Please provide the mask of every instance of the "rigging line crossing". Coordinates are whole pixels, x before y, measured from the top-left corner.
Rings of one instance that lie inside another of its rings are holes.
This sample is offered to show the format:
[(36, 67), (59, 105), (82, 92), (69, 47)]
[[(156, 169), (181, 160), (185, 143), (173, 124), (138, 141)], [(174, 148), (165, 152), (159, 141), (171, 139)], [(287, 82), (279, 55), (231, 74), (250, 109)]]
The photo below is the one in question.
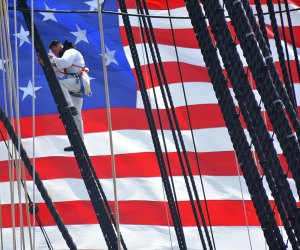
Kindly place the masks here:
[[(154, 146), (161, 174), (162, 179), (166, 193), (171, 214), (178, 243), (179, 249), (187, 249), (186, 243), (182, 226), (181, 220), (176, 207), (174, 204), (174, 199), (172, 191), (167, 173), (165, 164), (159, 139), (154, 120), (150, 103), (148, 98), (143, 75), (137, 51), (130, 22), (129, 17), (124, 15), (123, 20), (127, 37), (129, 43), (132, 56), (137, 75), (138, 81), (140, 88), (143, 101), (148, 122)], [(122, 12), (127, 12), (126, 4), (124, 0), (118, 0), (119, 5)]]
[[(180, 224), (181, 222), (181, 216), (179, 212), (179, 209), (177, 195), (174, 182), (173, 175), (170, 162), (169, 154), (166, 143), (165, 132), (163, 128), (161, 114), (160, 110), (158, 106), (158, 102), (156, 92), (157, 90), (155, 89), (152, 71), (150, 66), (150, 62), (149, 58), (148, 51), (146, 44), (146, 41), (144, 29), (141, 19), (141, 17), (139, 17), (139, 21), (142, 39), (146, 56), (147, 61), (147, 65), (150, 77), (151, 85), (154, 97), (154, 98), (157, 114), (160, 130), (162, 137), (164, 150), (166, 158), (169, 176), (170, 176), (171, 184), (172, 191), (174, 195), (175, 204), (179, 218), (180, 218)], [(165, 203), (166, 210), (166, 214), (168, 223), (171, 246), (173, 250), (173, 248), (172, 235), (171, 237), (169, 218), (167, 211), (167, 206)], [(149, 89), (147, 85), (147, 89), (149, 92), (149, 96), (150, 94), (150, 87)], [(140, 13), (138, 6), (137, 7), (137, 12)], [(164, 198), (166, 194), (164, 189)], [(146, 68), (146, 63), (145, 66)]]
[[(212, 245), (209, 233), (207, 227), (202, 207), (200, 203), (198, 193), (187, 155), (184, 142), (182, 136), (180, 127), (178, 121), (173, 102), (167, 81), (159, 51), (156, 40), (150, 17), (147, 18), (150, 30), (151, 38), (148, 38), (151, 52), (154, 62), (156, 61), (154, 54), (151, 44), (152, 39), (157, 58), (158, 64), (154, 63), (154, 65), (156, 68), (157, 76), (159, 80), (159, 83), (167, 113), (168, 119), (170, 124), (173, 137), (178, 154), (180, 163), (181, 164), (188, 192), (194, 215), (197, 225), (200, 237), (204, 247), (206, 244), (203, 237), (199, 222), (198, 215), (196, 211), (194, 201), (185, 170), (182, 157), (179, 146), (173, 123), (172, 118), (173, 117), (175, 124), (181, 147), (183, 152), (184, 158), (194, 193), (197, 206), (203, 225), (204, 230), (210, 249), (212, 249)], [(149, 15), (149, 12), (145, 0), (143, 0), (143, 4), (146, 14)], [(144, 26), (147, 26), (145, 18), (143, 18)], [(168, 97), (168, 101), (167, 101), (165, 94), (165, 89)], [(169, 109), (168, 102), (171, 107), (171, 114)], [(164, 86), (163, 88), (162, 80), (163, 80)], [(142, 7), (141, 9), (142, 13), (143, 13)], [(146, 33), (147, 35), (147, 28)]]
[[(49, 85), (51, 91), (62, 119), (64, 125), (70, 142), (74, 147), (74, 151), (73, 151), (86, 187), (89, 195), (98, 221), (107, 245), (109, 249), (116, 249), (117, 241), (115, 231), (111, 223), (112, 221), (115, 227), (115, 221), (102, 187), (96, 173), (88, 154), (88, 153), (76, 126), (70, 110), (68, 106), (52, 67), (51, 65), (44, 46), (36, 27), (34, 27), (35, 31), (36, 46), (36, 50), (40, 55), (44, 63), (43, 70)], [(22, 12), (27, 26), (31, 27), (31, 19), (28, 12)], [(26, 2), (20, 0), (19, 7), (28, 8)], [(127, 249), (125, 244), (122, 239), (122, 244), (124, 249)]]
[[(293, 76), (291, 66), (290, 58), (288, 48), (288, 44), (286, 36), (286, 32), (285, 32), (283, 16), (282, 12), (280, 12), (281, 31), (282, 32), (285, 46), (285, 53), (287, 57), (287, 61), (288, 71), (289, 81), (291, 85), (292, 94), (290, 97), (293, 102), (294, 104), (295, 102), (295, 110), (298, 115), (298, 110), (296, 96), (295, 92)], [(280, 0), (278, 0), (279, 11), (282, 11), (281, 4)]]
[[(145, 29), (145, 31), (148, 41), (148, 42), (152, 57), (155, 68), (156, 74), (159, 82), (160, 88), (161, 94), (162, 92), (163, 99), (166, 109), (169, 123), (171, 127), (171, 130), (174, 142), (175, 142), (176, 148), (177, 153), (184, 176), (185, 182), (188, 189), (188, 193), (192, 207), (193, 211), (193, 214), (195, 219), (202, 244), (202, 245), (206, 250), (206, 245), (200, 225), (199, 219), (196, 210), (192, 195), (187, 178), (181, 155), (180, 150), (175, 132), (174, 126), (172, 120), (168, 105), (168, 104), (162, 83), (160, 72), (158, 67), (157, 62), (156, 55), (158, 57), (158, 53), (159, 53), (157, 49), (155, 49), (155, 53), (152, 45), (152, 41), (155, 45), (155, 38), (154, 33), (153, 35), (151, 31), (151, 37), (148, 31), (148, 26), (149, 23), (149, 29), (151, 30), (151, 25), (149, 19), (147, 24), (145, 18), (142, 18)], [(139, 6), (138, 7), (141, 13), (143, 13), (143, 10), (140, 1), (136, 1)], [(146, 9), (146, 6), (143, 7)]]
[[(270, 58), (268, 56), (270, 55), (267, 50), (266, 43), (267, 42), (263, 39), (259, 29), (253, 16), (253, 14), (251, 10), (251, 8), (249, 8), (249, 4), (244, 4), (244, 7), (246, 11), (247, 15), (253, 30), (260, 46), (261, 50), (262, 50), (265, 57), (268, 58)], [(280, 81), (280, 79), (276, 68), (272, 61), (273, 60), (266, 60), (267, 62), (268, 67), (273, 77), (273, 79), (279, 79), (274, 82)], [(279, 82), (278, 85), (282, 91), (282, 84), (283, 83)], [(286, 96), (286, 92), (285, 94), (283, 94), (281, 95)], [(290, 105), (286, 105), (290, 107), (292, 106)], [(283, 88), (283, 93), (284, 93), (284, 89)], [(299, 137), (298, 140), (299, 142)]]
[[(258, 40), (260, 47), (263, 51), (263, 53), (266, 57), (267, 50), (266, 52), (266, 45), (263, 40), (258, 28), (256, 25), (255, 19), (254, 18), (252, 13), (251, 15), (251, 9), (247, 3), (245, 6), (245, 9), (248, 16), (253, 30), (254, 30), (256, 37)], [(269, 70), (272, 72), (273, 79), (278, 79), (279, 82), (280, 80), (278, 73), (272, 61), (271, 60), (267, 60), (266, 59)], [(282, 87), (282, 83), (278, 83), (278, 85)], [(276, 82), (278, 81), (274, 81), (272, 82)], [(299, 137), (298, 140), (299, 142)]]
[(298, 76), (299, 82), (300, 80), (300, 65), (298, 57), (298, 53), (297, 52), (295, 40), (293, 28), (292, 22), (290, 14), (289, 6), (287, 0), (284, 0), (285, 8), (286, 13), (288, 21), (290, 34), (292, 42), (293, 50), (295, 58), (297, 70)]
[[(12, 116), (13, 118), (12, 98), (13, 94), (12, 93), (13, 86), (12, 81), (14, 80), (13, 75), (12, 59), (10, 51), (10, 39), (8, 22), (7, 7), (4, 1), (1, 1), (0, 9), (2, 18), (1, 26), (2, 25), (5, 58), (9, 62), (7, 65), (7, 88), (9, 99), (9, 108)], [(14, 184), (13, 180), (14, 176), (14, 169), (12, 166), (11, 161), (9, 161), (9, 176), (10, 180), (11, 204), (11, 215), (12, 213), (11, 220), (12, 220), (13, 242), (14, 250), (16, 247), (16, 242), (15, 219), (15, 207), (14, 188)], [(23, 230), (22, 223), (20, 229), (21, 234)], [(22, 237), (20, 237), (21, 245), (22, 247)], [(10, 146), (9, 149), (10, 151)]]
[[(108, 11), (102, 10), (103, 15), (104, 14), (108, 14), (126, 16), (131, 16), (136, 17), (140, 16), (162, 19), (170, 19), (168, 18), (175, 19), (191, 19), (187, 16), (168, 16), (150, 15), (136, 14), (121, 12)], [(34, 12), (39, 12), (44, 13), (42, 12), (49, 13), (66, 13), (64, 14), (73, 13), (88, 13), (86, 14), (93, 13), (98, 13), (98, 11), (96, 10), (49, 10), (35, 9)], [(22, 12), (28, 12), (31, 10), (29, 9), (19, 7), (16, 9)], [(300, 9), (300, 8), (296, 8), (292, 9), (289, 9), (290, 12), (299, 11)], [(262, 12), (263, 15), (267, 15), (270, 13), (266, 12)], [(8, 7), (9, 11), (10, 10), (14, 7)], [(280, 13), (278, 12), (280, 11), (275, 11), (276, 14)], [(282, 12), (287, 12), (286, 10)], [(228, 18), (228, 16), (225, 17)], [(254, 0), (256, 1), (258, 0)]]
[[(197, 150), (194, 133), (188, 104), (183, 78), (180, 62), (179, 57), (175, 36), (172, 19), (170, 18), (169, 20), (172, 34), (172, 38), (175, 49), (177, 63), (179, 71), (180, 79), (183, 91), (183, 92), (185, 103), (186, 110), (188, 118), (189, 125), (192, 137), (193, 144), (195, 155), (200, 181), (205, 204), (206, 214), (208, 219), (208, 223), (210, 228), (210, 232), (212, 237), (212, 242), (214, 246), (215, 250), (216, 249), (214, 235), (212, 230), (211, 221), (210, 215), (207, 202), (205, 190), (204, 186), (201, 172), (199, 159), (198, 157)], [(169, 16), (171, 16), (169, 5), (169, 0), (166, 0), (166, 3)]]
[[(141, 19), (141, 17), (139, 17), (139, 21), (142, 38), (142, 39), (147, 60), (147, 65), (149, 72), (151, 83), (151, 89), (150, 87), (149, 89), (147, 85), (147, 90), (150, 96), (151, 90), (152, 90), (154, 97), (157, 115), (159, 123), (159, 125), (162, 137), (165, 155), (166, 157), (167, 165), (171, 182), (172, 191), (174, 195), (176, 209), (177, 209), (178, 216), (180, 219), (180, 224), (181, 222), (181, 215), (179, 209), (178, 201), (174, 181), (172, 170), (170, 162), (169, 154), (166, 143), (165, 132), (163, 129), (161, 114), (160, 110), (158, 106), (158, 102), (156, 92), (157, 91), (154, 85), (154, 82), (151, 68), (150, 63), (147, 46), (146, 45), (146, 41), (144, 28)], [(169, 220), (169, 216), (167, 212), (167, 204), (165, 204), (167, 220), (168, 221), (169, 233), (170, 240), (171, 244), (171, 248), (173, 249), (173, 245), (171, 232)], [(137, 5), (137, 11), (139, 14), (141, 13)], [(163, 190), (164, 192), (164, 198), (166, 197), (165, 190)], [(146, 68), (146, 63), (145, 66)]]
[[(16, 36), (15, 37), (15, 75), (13, 74), (13, 78), (15, 89), (15, 102), (17, 129), (19, 137), (18, 138), (18, 152), (20, 152), (21, 134), (20, 116), (19, 107), (19, 61), (18, 40)], [(20, 181), (22, 184), (26, 191), (26, 177), (24, 176), (25, 187), (22, 181), (21, 173), (24, 168), (24, 167), (21, 163), (20, 159), (20, 155), (18, 153), (17, 165), (17, 169), (18, 190), (19, 194), (21, 189)], [(28, 226), (29, 230), (28, 230), (30, 245), (31, 249), (33, 249), (33, 241), (31, 229), (31, 226), (29, 210), (27, 197), (25, 196), (26, 205), (25, 210), (26, 208), (26, 213), (28, 224)], [(16, 6), (17, 8), (16, 0), (14, 0), (14, 29), (15, 35), (17, 32), (17, 13)], [(21, 241), (21, 245), (25, 250), (25, 242), (23, 226), (21, 226), (21, 230), (22, 236), (20, 239)], [(20, 196), (19, 200), (21, 225), (23, 224), (23, 215), (21, 203), (21, 198)], [(23, 244), (22, 246), (22, 242), (23, 240)]]
[[(260, 1), (261, 0), (254, 0), (257, 14), (255, 15), (258, 17), (259, 25), (261, 31), (266, 42), (268, 50), (271, 55), (270, 47), (266, 25), (264, 19), (264, 15)], [(223, 5), (224, 7), (224, 4)]]
[[(20, 155), (26, 167), (28, 172), (31, 176), (35, 175), (35, 183), (50, 212), (53, 218), (62, 234), (62, 235), (66, 241), (67, 245), (72, 249), (77, 249), (70, 235), (55, 207), (42, 182), (37, 172), (33, 172), (33, 167), (28, 157), (26, 152), (21, 143), (20, 148)], [(16, 149), (18, 145), (18, 137), (15, 133), (13, 128), (4, 112), (0, 106), (0, 119), (7, 131), (12, 141), (12, 142)]]
[[(290, 198), (287, 198), (284, 202), (284, 206), (287, 206), (288, 214), (288, 217), (292, 219), (290, 220), (294, 220), (296, 217), (296, 220), (298, 220), (297, 217), (299, 217), (295, 209), (297, 206), (293, 197), (290, 196)], [(261, 39), (262, 35), (257, 32), (256, 27), (254, 27), (256, 24), (254, 19), (253, 21), (253, 14), (251, 18), (251, 14), (250, 16), (249, 11), (250, 13), (249, 9), (250, 9), (248, 4), (245, 4), (244, 6), (247, 14), (249, 17), (249, 19), (254, 31), (255, 31), (255, 34), (258, 39)], [(285, 197), (286, 195), (289, 196), (290, 194), (289, 185), (286, 185), (286, 181), (284, 179), (283, 182), (283, 188), (280, 189), (280, 193), (285, 192)], [(282, 184), (282, 179), (285, 178), (286, 175), (282, 175), (284, 171), (280, 170), (279, 174), (279, 178), (277, 182), (280, 183), (277, 185), (281, 186)], [(286, 226), (286, 229), (290, 223), (291, 222), (286, 222), (283, 218), (283, 220)], [(276, 170), (277, 171), (275, 166), (272, 171), (274, 174)], [(284, 211), (279, 214), (281, 214), (286, 215), (286, 212)], [(280, 163), (279, 166), (281, 168)], [(276, 155), (276, 151), (275, 154), (273, 155)], [(265, 44), (262, 45), (265, 46)], [(277, 208), (280, 209), (280, 208), (281, 207)], [(273, 134), (274, 136), (274, 131)]]
[[(278, 187), (282, 185), (282, 168), (273, 145), (266, 145), (266, 141), (270, 139), (269, 133), (262, 119), (260, 111), (249, 83), (248, 78), (244, 71), (243, 66), (238, 53), (234, 44), (228, 27), (222, 11), (216, 7), (214, 12), (212, 11), (212, 6), (210, 6), (211, 9), (205, 9), (208, 14), (209, 20), (222, 57), (226, 69), (229, 74), (240, 109), (241, 110), (248, 128), (250, 135), (258, 153), (260, 162), (268, 161), (270, 166), (274, 166), (273, 173), (277, 175), (272, 177), (272, 173), (269, 168), (264, 168), (267, 179), (273, 194), (278, 194)], [(281, 208), (281, 197), (279, 200), (275, 198), (283, 219), (287, 218), (285, 210), (289, 207), (289, 212), (294, 213), (291, 209), (292, 205), (296, 206), (296, 204), (290, 190), (291, 197), (282, 196), (286, 203), (287, 208)], [(203, 1), (205, 8), (208, 8), (209, 4), (214, 4), (211, 2)], [(289, 230), (289, 224), (287, 221), (286, 224), (287, 230)], [(275, 166), (277, 166), (277, 172), (275, 172)], [(271, 149), (272, 156), (270, 156), (270, 151)], [(280, 195), (283, 194), (281, 189)]]
[[(247, 62), (255, 80), (256, 80), (257, 88), (264, 102), (266, 110), (267, 110), (275, 132), (279, 141), (281, 141), (281, 146), (284, 150), (284, 154), (286, 154), (287, 143), (290, 145), (292, 143), (291, 147), (293, 148), (291, 151), (295, 150), (296, 152), (299, 151), (299, 146), (297, 143), (296, 138), (291, 138), (287, 135), (291, 134), (291, 129), (285, 119), (285, 115), (281, 106), (279, 104), (278, 108), (273, 107), (278, 101), (278, 96), (272, 84), (272, 81), (264, 64), (263, 59), (259, 51), (257, 44), (252, 35), (247, 35), (252, 28), (246, 22), (247, 18), (244, 13), (241, 2), (236, 2), (236, 4), (226, 0), (225, 3), (233, 24), (235, 30), (240, 42), (246, 58)], [(290, 167), (294, 167), (292, 165), (295, 158), (291, 159), (289, 155), (287, 158)], [(292, 242), (295, 248), (297, 246), (297, 242)], [(282, 180), (286, 179), (281, 176)], [(245, 51), (247, 48), (247, 52)]]
[(105, 44), (104, 37), (103, 24), (102, 17), (100, 0), (97, 0), (98, 6), (98, 17), (100, 33), (100, 40), (102, 51), (102, 59), (103, 67), (104, 83), (105, 89), (107, 117), (108, 121), (109, 135), (110, 146), (111, 158), (112, 171), (113, 181), (114, 196), (115, 202), (116, 226), (117, 236), (117, 242), (118, 250), (122, 249), (121, 248), (121, 240), (119, 215), (118, 198), (117, 191), (116, 170), (114, 154), (113, 142), (112, 129), (112, 122), (110, 105), (109, 90), (108, 83), (107, 68), (105, 54)]
[[(264, 59), (261, 54), (256, 41), (254, 38), (254, 34), (251, 30), (251, 28), (248, 24), (247, 18), (244, 14), (244, 10), (240, 2), (236, 3), (233, 9), (232, 3), (228, 3), (227, 9), (231, 11), (230, 14), (233, 21), (234, 27), (245, 55), (246, 59), (257, 85), (257, 89), (261, 96), (272, 123), (279, 142), (284, 151), (284, 155), (289, 163), (291, 170), (296, 181), (297, 188), (299, 193), (300, 180), (299, 171), (296, 167), (296, 162), (300, 157), (300, 151), (298, 142), (294, 134), (287, 118), (281, 102), (270, 75), (269, 76), (268, 68), (265, 66)], [(237, 11), (243, 15), (236, 16)], [(235, 6), (241, 6), (238, 8)], [(227, 1), (225, 1), (226, 6)]]
[(237, 113), (233, 99), (227, 85), (228, 83), (225, 77), (215, 48), (210, 35), (205, 19), (206, 19), (197, 1), (186, 1), (186, 7), (191, 18), (191, 20), (199, 45), (201, 51), (212, 82), (215, 93), (225, 122), (227, 127), (241, 168), (258, 217), (266, 237), (269, 246), (274, 246), (277, 250), (279, 247), (278, 241), (274, 241), (273, 231), (270, 227), (270, 222), (275, 220), (273, 213), (265, 213), (265, 207), (267, 211), (272, 211), (266, 192), (263, 186), (262, 181), (248, 144), (238, 113)]
[[(41, 219), (40, 220), (39, 216), (37, 212), (35, 216), (38, 222), (39, 226), (40, 227), (46, 242), (49, 247), (49, 242), (51, 246), (51, 243), (47, 234), (45, 230), (44, 229)], [(28, 202), (29, 200), (30, 207), (31, 205), (30, 211), (32, 211), (33, 202), (32, 201), (26, 187), (26, 183), (22, 180), (21, 179), (21, 183), (23, 187), (25, 196), (26, 198), (26, 207), (28, 204), (27, 200)], [(0, 130), (1, 137), (4, 142), (7, 149), (9, 152), (8, 144), (5, 139), (3, 133), (1, 129)], [(13, 157), (11, 153), (9, 153), (9, 156), (12, 161), (13, 159)], [(17, 167), (14, 161), (13, 164), (14, 168), (18, 168)], [(28, 224), (30, 223), (30, 219), (28, 216), (27, 221), (28, 219)], [(38, 212), (38, 207), (35, 203), (36, 209)], [(23, 176), (24, 178), (25, 174), (25, 172)], [(18, 144), (18, 148), (20, 148), (19, 146)], [(53, 248), (54, 247), (50, 248), (53, 249)], [(20, 205), (22, 205), (21, 203)], [(1, 208), (0, 210), (1, 212)], [(1, 216), (0, 218), (1, 220)], [(30, 245), (32, 246), (32, 244)], [(30, 248), (32, 249), (32, 247)]]
[[(289, 98), (288, 98), (292, 104), (293, 110), (294, 112), (288, 115), (293, 119), (290, 115), (296, 115), (297, 118), (297, 113), (294, 111), (297, 109), (297, 105), (295, 101), (296, 98), (293, 93), (293, 86), (292, 88), (291, 83), (289, 80), (288, 74), (285, 57), (284, 52), (282, 47), (280, 35), (276, 18), (274, 11), (274, 6), (272, 0), (267, 0), (267, 4), (270, 15), (271, 24), (274, 35), (275, 43), (276, 43), (277, 53), (279, 57), (280, 65), (283, 76), (284, 82), (286, 87), (286, 91)], [(281, 93), (284, 95), (286, 94), (285, 91), (281, 91), (281, 88), (284, 88), (280, 80), (279, 80), (272, 75), (272, 77), (276, 82), (278, 81), (280, 82), (274, 86), (282, 85), (280, 87), (280, 88), (277, 87), (279, 94), (281, 98)], [(298, 124), (298, 128), (293, 122), (293, 125), (295, 129), (298, 136), (300, 135), (300, 134), (296, 131), (300, 129)], [(251, 8), (249, 7), (244, 5), (249, 5), (249, 4), (248, 0), (244, 0), (243, 3), (244, 7)], [(281, 99), (283, 99), (288, 111), (289, 112), (289, 102), (288, 105), (284, 99), (287, 97), (285, 97)], [(298, 122), (299, 123), (299, 119)]]

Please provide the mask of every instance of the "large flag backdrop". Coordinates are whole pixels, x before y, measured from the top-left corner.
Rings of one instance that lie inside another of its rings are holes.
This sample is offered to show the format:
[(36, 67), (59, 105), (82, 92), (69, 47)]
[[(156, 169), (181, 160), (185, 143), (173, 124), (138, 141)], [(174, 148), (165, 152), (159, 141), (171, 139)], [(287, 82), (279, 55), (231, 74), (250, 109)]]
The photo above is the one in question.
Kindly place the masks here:
[[(177, 241), (170, 217), (154, 149), (135, 76), (135, 72), (121, 15), (104, 14), (105, 54), (107, 66), (112, 113), (113, 135), (117, 176), (117, 187), (121, 232), (129, 249), (177, 249)], [(217, 249), (264, 249), (265, 241), (246, 186), (238, 166), (230, 139), (225, 125), (189, 19), (172, 20), (186, 95), (193, 128), (212, 228)], [(31, 38), (21, 13), (17, 14), (17, 30), (14, 29), (14, 13), (10, 9), (9, 16), (13, 56), (17, 36), (20, 116), (22, 142), (29, 156), (33, 158), (33, 143), (35, 147), (35, 166), (78, 248), (83, 249), (105, 249), (106, 245), (76, 163), (73, 154), (64, 152), (63, 148), (69, 144), (50, 91), (40, 66), (34, 61), (35, 75), (34, 94), (32, 85)], [(35, 13), (35, 22), (46, 47), (52, 39), (72, 41), (82, 53), (89, 68), (93, 95), (84, 100), (83, 114), (85, 134), (85, 144), (112, 208), (114, 199), (102, 64), (98, 18), (97, 13), (42, 13)], [(153, 18), (152, 22), (182, 131), (199, 192), (203, 198), (191, 135), (171, 29), (170, 20)], [(159, 91), (156, 87), (168, 148), (188, 249), (201, 249), (201, 243), (189, 203), (188, 196), (178, 161), (174, 144)], [(0, 142), (0, 186), (2, 221), (4, 240), (4, 249), (11, 249), (13, 245), (13, 227), (16, 227), (17, 244), (20, 243), (20, 226), (17, 204), (14, 225), (12, 221), (10, 184), (8, 156), (5, 144), (1, 137)], [(34, 9), (57, 10), (97, 10), (97, 0), (83, 1), (60, 0), (34, 1)], [(67, 247), (39, 194), (36, 192), (40, 218), (55, 249), (62, 249)], [(156, 115), (154, 98), (142, 40), (138, 17), (130, 18), (154, 113)], [(183, 0), (169, 0), (171, 16), (188, 16)], [(166, 1), (149, 1), (150, 14), (168, 16)], [(300, 11), (291, 12), (297, 46), (300, 47), (299, 29), (300, 25)], [(274, 61), (279, 64), (269, 18), (265, 16)], [(290, 46), (290, 53), (297, 97), (299, 97), (299, 86), (293, 53)], [(36, 233), (36, 249), (47, 249), (46, 243), (38, 227)], [(118, 12), (118, 7), (116, 0), (105, 1), (104, 10)], [(1, 74), (0, 105), (5, 108), (6, 93), (2, 91), (3, 79)], [(134, 0), (126, 1), (129, 13), (137, 13)], [(35, 97), (35, 138), (32, 137), (33, 110), (31, 104)], [(32, 181), (27, 175), (27, 189), (32, 196)], [(289, 1), (291, 9), (300, 7), (300, 1)], [(6, 62), (2, 53), (0, 70), (5, 71)], [(18, 195), (15, 181), (14, 203), (18, 203)], [(267, 13), (266, 2), (261, 0), (263, 9)], [(281, 158), (282, 151), (276, 143), (276, 148)], [(290, 181), (293, 190), (296, 195), (294, 182)], [(13, 1), (9, 0), (9, 6), (13, 6)], [(23, 207), (25, 202), (22, 194)], [(1, 130), (5, 131), (1, 124)]]

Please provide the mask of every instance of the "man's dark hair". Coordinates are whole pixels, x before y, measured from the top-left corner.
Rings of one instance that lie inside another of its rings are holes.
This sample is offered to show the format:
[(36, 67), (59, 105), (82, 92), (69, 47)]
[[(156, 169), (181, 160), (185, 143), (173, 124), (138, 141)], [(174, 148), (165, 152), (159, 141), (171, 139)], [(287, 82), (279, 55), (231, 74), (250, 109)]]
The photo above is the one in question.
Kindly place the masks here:
[(60, 44), (61, 45), (63, 44), (58, 40), (54, 40), (52, 41), (51, 41), (49, 45), (49, 49), (51, 49), (51, 48), (56, 46)]

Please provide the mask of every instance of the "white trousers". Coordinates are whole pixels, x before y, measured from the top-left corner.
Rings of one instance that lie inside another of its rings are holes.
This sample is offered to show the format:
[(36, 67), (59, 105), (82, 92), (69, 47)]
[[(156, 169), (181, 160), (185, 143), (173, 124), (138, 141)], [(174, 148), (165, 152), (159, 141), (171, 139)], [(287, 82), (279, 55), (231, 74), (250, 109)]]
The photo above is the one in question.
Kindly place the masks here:
[[(76, 93), (80, 91), (80, 83), (76, 77), (70, 76), (69, 78), (61, 80), (59, 80), (60, 85), (65, 97), (69, 107), (75, 107), (77, 111), (78, 115), (74, 116), (73, 117), (76, 125), (81, 137), (82, 137), (83, 140), (83, 135), (84, 133), (82, 116), (81, 112), (83, 104), (83, 98), (77, 97), (70, 95), (69, 91)], [(82, 78), (84, 86), (86, 83), (87, 85), (87, 81), (88, 77), (87, 74), (83, 74)]]

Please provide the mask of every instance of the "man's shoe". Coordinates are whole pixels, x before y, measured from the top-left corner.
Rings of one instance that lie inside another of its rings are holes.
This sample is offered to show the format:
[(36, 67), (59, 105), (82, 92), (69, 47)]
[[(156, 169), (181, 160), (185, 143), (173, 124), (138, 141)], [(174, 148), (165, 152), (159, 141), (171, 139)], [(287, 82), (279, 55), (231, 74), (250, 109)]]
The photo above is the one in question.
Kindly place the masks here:
[(73, 151), (73, 146), (69, 146), (69, 147), (64, 148), (64, 151), (68, 152)]

